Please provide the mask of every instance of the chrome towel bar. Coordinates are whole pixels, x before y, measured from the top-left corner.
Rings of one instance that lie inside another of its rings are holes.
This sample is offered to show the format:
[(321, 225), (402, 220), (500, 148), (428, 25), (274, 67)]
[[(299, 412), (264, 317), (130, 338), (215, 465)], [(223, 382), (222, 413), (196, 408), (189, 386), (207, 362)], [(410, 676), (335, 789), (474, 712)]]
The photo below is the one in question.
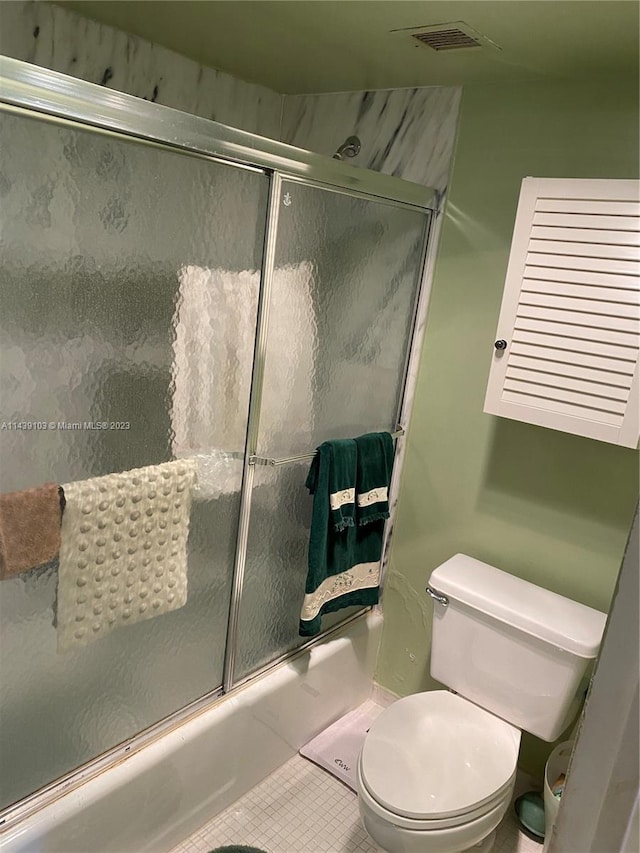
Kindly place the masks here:
[[(312, 459), (316, 454), (315, 450), (312, 452), (280, 459), (268, 458), (257, 456), (250, 456), (249, 461), (249, 465), (262, 465), (274, 467), (290, 463)], [(391, 433), (391, 437), (395, 439), (405, 434), (405, 430), (400, 427)]]

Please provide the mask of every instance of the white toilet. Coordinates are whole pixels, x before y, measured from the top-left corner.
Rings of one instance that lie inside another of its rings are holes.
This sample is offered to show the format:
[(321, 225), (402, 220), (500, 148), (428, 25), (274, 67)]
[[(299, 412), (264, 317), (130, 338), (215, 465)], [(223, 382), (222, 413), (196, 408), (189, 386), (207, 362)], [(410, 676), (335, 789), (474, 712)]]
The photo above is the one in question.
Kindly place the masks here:
[(459, 853), (473, 848), (476, 853), (487, 853), (493, 845), (494, 831), (509, 807), (514, 787), (521, 729), (549, 742), (556, 740), (573, 718), (583, 698), (602, 636), (607, 615), (513, 576), (460, 553), (433, 571), (426, 591), (435, 599), (431, 656), (431, 676), (454, 691), (436, 690), (409, 696), (395, 702), (379, 716), (368, 731), (358, 763), (358, 787), (360, 814), (367, 832), (378, 845), (390, 853)]

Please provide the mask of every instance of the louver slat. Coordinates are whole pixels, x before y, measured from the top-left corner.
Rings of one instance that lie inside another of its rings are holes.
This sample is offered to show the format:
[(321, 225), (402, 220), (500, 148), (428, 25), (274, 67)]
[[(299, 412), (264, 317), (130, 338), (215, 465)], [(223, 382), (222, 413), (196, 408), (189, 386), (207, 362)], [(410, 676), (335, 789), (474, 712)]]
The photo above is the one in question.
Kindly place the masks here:
[(632, 374), (606, 372), (601, 368), (592, 368), (569, 362), (551, 361), (538, 357), (533, 361), (527, 357), (512, 353), (509, 362), (508, 375), (525, 375), (516, 373), (518, 368), (523, 368), (535, 375), (535, 371), (531, 369), (534, 363), (537, 371), (547, 374), (551, 377), (558, 377), (560, 385), (563, 378), (574, 377), (579, 379), (596, 383), (602, 382), (604, 378), (610, 385), (628, 390), (631, 385)]
[(613, 377), (620, 375), (628, 378), (630, 384), (634, 371), (635, 363), (633, 359), (627, 360), (620, 357), (620, 352), (628, 352), (617, 347), (618, 355), (611, 356), (586, 352), (578, 352), (573, 349), (562, 349), (521, 342), (514, 339), (511, 346), (511, 359), (516, 359), (520, 356), (536, 359), (538, 364), (543, 363), (549, 360), (558, 365), (558, 371), (564, 374), (566, 366), (584, 367), (607, 371), (610, 377), (610, 381), (614, 381)]
[(640, 274), (640, 265), (637, 261), (629, 260), (616, 260), (573, 256), (554, 254), (528, 253), (526, 257), (526, 264), (535, 267), (581, 270), (589, 272), (619, 273), (636, 277)]
[(507, 349), (495, 350), (484, 409), (488, 412), (631, 447), (636, 446), (640, 429), (638, 381), (640, 344), (640, 210), (637, 181), (525, 179), (522, 187), (496, 339), (507, 340)]
[(560, 399), (565, 399), (564, 389), (588, 396), (594, 396), (602, 399), (603, 407), (607, 402), (621, 401), (625, 404), (628, 397), (629, 388), (622, 387), (564, 376), (558, 373), (552, 374), (528, 369), (521, 369), (512, 365), (508, 369), (505, 387), (509, 387), (509, 383), (531, 384), (545, 387), (545, 396), (553, 397), (556, 391)]
[(574, 304), (579, 300), (599, 302), (602, 306), (611, 303), (618, 303), (618, 310), (621, 312), (631, 305), (634, 311), (638, 309), (639, 302), (637, 292), (631, 288), (626, 289), (620, 289), (609, 287), (582, 285), (578, 283), (568, 283), (546, 280), (524, 278), (522, 285), (522, 301), (531, 301), (547, 297), (568, 297)]
[(553, 400), (569, 403), (579, 406), (622, 416), (625, 409), (625, 402), (596, 395), (592, 395), (563, 388), (537, 384), (510, 379), (506, 379), (505, 384), (505, 391), (517, 391), (521, 393), (539, 396), (545, 399), (549, 402)]
[(567, 213), (552, 213), (536, 212), (533, 219), (533, 225), (546, 225), (576, 228), (585, 228), (602, 229), (623, 230), (637, 232), (640, 222), (640, 217), (635, 216), (631, 217), (621, 216), (595, 215)]
[(553, 293), (548, 292), (528, 291), (523, 288), (521, 295), (521, 304), (525, 305), (549, 307), (574, 312), (595, 315), (592, 319), (595, 323), (599, 315), (640, 319), (640, 305), (637, 301), (605, 301), (587, 298), (583, 289), (575, 288), (582, 291), (577, 298), (572, 296), (566, 297)]
[(546, 226), (537, 226), (533, 225), (530, 235), (532, 239), (568, 241), (603, 244), (616, 244), (640, 246), (640, 232), (617, 230), (600, 230), (593, 228), (583, 229), (572, 227)]
[(620, 362), (631, 362), (635, 366), (637, 358), (637, 351), (632, 348), (620, 346), (601, 340), (593, 340), (570, 338), (564, 338), (558, 335), (540, 334), (533, 331), (518, 329), (514, 329), (512, 338), (513, 344), (520, 343), (536, 344), (544, 348), (551, 347), (563, 349), (580, 353), (593, 354), (612, 358)]
[(538, 280), (552, 280), (560, 282), (577, 283), (602, 287), (611, 287), (632, 290), (636, 293), (638, 288), (636, 277), (628, 274), (614, 274), (601, 271), (591, 273), (587, 270), (578, 270), (554, 268), (546, 268), (542, 266), (525, 266), (524, 273), (525, 277)]
[(622, 216), (640, 216), (640, 204), (632, 201), (616, 201), (603, 199), (591, 200), (563, 198), (545, 198), (539, 197), (536, 201), (535, 210), (539, 212), (578, 213), (588, 214)]
[(578, 242), (570, 242), (558, 239), (544, 240), (531, 239), (529, 246), (530, 252), (537, 252), (561, 255), (569, 257), (582, 256), (597, 258), (605, 258), (633, 260), (639, 261), (638, 247), (617, 244), (613, 245), (604, 244), (599, 242), (590, 243)]
[[(597, 314), (560, 310), (556, 310), (549, 305), (543, 306), (530, 305), (521, 302), (519, 307), (518, 318), (536, 319), (549, 323), (556, 323), (561, 324), (569, 336), (576, 336), (575, 332), (570, 326), (579, 326), (592, 328), (600, 338), (600, 331), (609, 329), (613, 331), (632, 334), (633, 338), (618, 338), (616, 342), (626, 345), (632, 345), (640, 329), (640, 324), (635, 319), (604, 314)], [(551, 327), (550, 332), (555, 335), (558, 331)], [(585, 330), (577, 336), (582, 337)], [(592, 338), (592, 332), (587, 336)]]
[[(516, 329), (528, 330), (549, 335), (551, 339), (549, 343), (553, 346), (554, 338), (564, 338), (573, 340), (575, 346), (580, 347), (574, 342), (585, 341), (600, 341), (604, 339), (609, 343), (615, 343), (625, 347), (633, 349), (637, 336), (632, 332), (614, 330), (603, 327), (595, 328), (552, 321), (524, 316), (517, 316), (515, 325)], [(546, 313), (552, 316), (551, 310)]]

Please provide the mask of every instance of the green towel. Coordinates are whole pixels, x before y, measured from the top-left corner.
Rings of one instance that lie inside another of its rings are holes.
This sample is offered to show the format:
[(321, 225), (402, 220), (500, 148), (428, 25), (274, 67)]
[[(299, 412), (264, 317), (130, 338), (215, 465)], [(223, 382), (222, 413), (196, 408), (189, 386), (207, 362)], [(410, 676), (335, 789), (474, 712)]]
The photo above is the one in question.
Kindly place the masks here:
[(326, 441), (317, 451), (305, 484), (312, 494), (316, 494), (320, 472), (320, 459), (324, 458), (326, 463), (323, 467), (323, 474), (329, 475), (327, 484), (330, 520), (337, 532), (355, 525), (355, 496), (357, 461), (357, 445), (354, 439)]
[(388, 491), (393, 467), (394, 449), (393, 439), (388, 432), (367, 433), (355, 439), (357, 447), (356, 502), (356, 515), (358, 526), (389, 518)]
[(355, 492), (356, 460), (354, 440), (325, 442), (319, 447), (311, 465), (306, 484), (313, 497), (313, 505), (308, 558), (308, 571), (299, 629), (300, 636), (314, 636), (321, 631), (321, 615), (350, 606), (370, 606), (378, 603), (380, 564), (384, 523), (383, 517), (361, 525), (354, 525), (355, 504), (344, 503), (337, 509), (332, 508), (331, 501), (337, 483), (346, 491), (347, 483), (340, 479), (345, 470), (345, 457), (354, 461), (352, 472), (354, 496)]

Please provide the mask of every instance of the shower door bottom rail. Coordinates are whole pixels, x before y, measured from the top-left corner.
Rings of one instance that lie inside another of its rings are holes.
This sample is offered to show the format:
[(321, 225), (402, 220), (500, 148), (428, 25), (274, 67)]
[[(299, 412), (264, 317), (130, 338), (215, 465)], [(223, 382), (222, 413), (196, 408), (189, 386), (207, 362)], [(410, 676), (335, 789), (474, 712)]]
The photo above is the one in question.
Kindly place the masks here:
[(0, 849), (2, 849), (2, 837), (5, 832), (47, 806), (171, 732), (177, 728), (229, 698), (239, 689), (308, 651), (309, 647), (343, 630), (347, 625), (368, 615), (373, 608), (369, 607), (362, 609), (257, 669), (234, 683), (233, 687), (226, 692), (221, 685), (114, 747), (74, 769), (0, 811)]
[(7, 829), (24, 820), (51, 803), (129, 757), (212, 706), (226, 697), (221, 685), (202, 696), (108, 750), (72, 770), (0, 811), (0, 850), (2, 846), (2, 835)]

